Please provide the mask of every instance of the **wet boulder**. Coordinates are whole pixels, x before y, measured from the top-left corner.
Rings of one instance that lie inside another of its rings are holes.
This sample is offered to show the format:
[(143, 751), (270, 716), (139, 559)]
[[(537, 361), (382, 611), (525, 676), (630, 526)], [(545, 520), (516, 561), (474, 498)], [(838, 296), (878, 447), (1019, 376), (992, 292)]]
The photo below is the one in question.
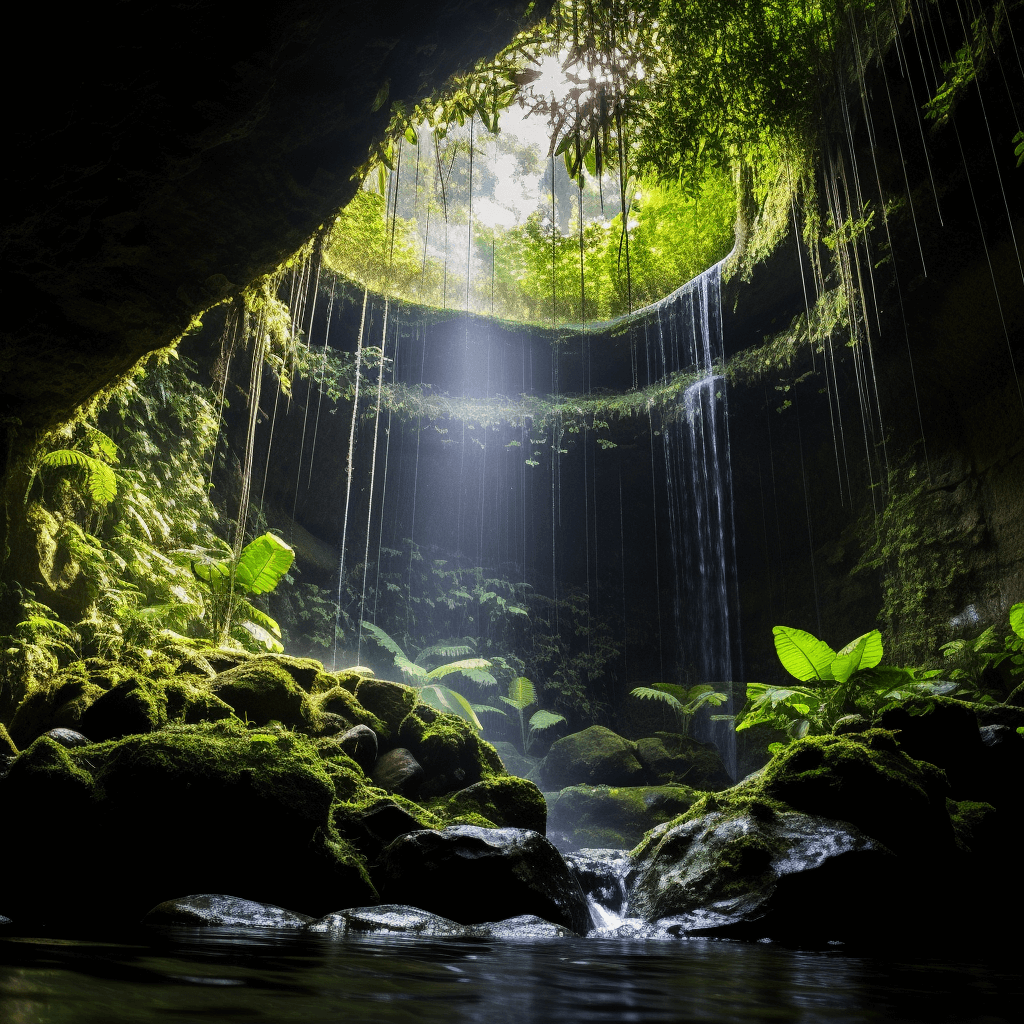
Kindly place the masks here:
[(352, 844), (369, 863), (375, 862), (386, 847), (397, 838), (411, 832), (443, 827), (444, 821), (412, 801), (394, 794), (385, 796), (378, 789), (368, 792), (364, 790), (354, 795), (352, 800), (334, 803), (332, 817), (339, 834)]
[(646, 832), (685, 813), (701, 795), (686, 786), (649, 786), (621, 787), (580, 785), (569, 787), (548, 795), (548, 823), (553, 840), (560, 849), (599, 848), (629, 849), (638, 844)]
[(401, 934), (438, 938), (458, 938), (495, 939), (507, 941), (565, 937), (574, 934), (563, 926), (553, 924), (530, 914), (502, 921), (477, 924), (465, 924), (409, 906), (393, 905), (343, 910), (326, 916), (310, 924), (307, 930), (331, 936)]
[(383, 901), (414, 906), (470, 925), (530, 914), (583, 935), (592, 927), (585, 895), (556, 849), (538, 832), (512, 828), (490, 829), (460, 824), (437, 831), (418, 831), (400, 837), (385, 850), (375, 877)]
[(681, 783), (694, 789), (709, 791), (725, 789), (733, 784), (715, 744), (701, 742), (679, 733), (660, 732), (636, 741), (635, 748), (637, 758), (645, 769), (647, 780), (651, 785), (662, 785), (668, 783)]
[(143, 924), (162, 926), (209, 926), (232, 927), (289, 929), (302, 928), (314, 921), (314, 918), (270, 904), (218, 894), (201, 894), (164, 901), (148, 912), (143, 919)]
[[(43, 735), (55, 741), (66, 748), (71, 748), (90, 745), (93, 741), (81, 733), (75, 730), (63, 728), (53, 728)], [(4, 753), (2, 747), (0, 747), (0, 753)]]
[(841, 939), (870, 935), (891, 912), (897, 894), (895, 857), (878, 843), (847, 823), (789, 811), (777, 812), (765, 805), (754, 805), (738, 813), (714, 813), (659, 828), (638, 860), (630, 878), (629, 913), (679, 935), (707, 935), (755, 938)]
[(618, 786), (630, 786), (643, 785), (645, 770), (637, 758), (634, 745), (607, 728), (595, 725), (585, 730), (559, 739), (551, 747), (539, 773), (546, 792), (580, 784)]

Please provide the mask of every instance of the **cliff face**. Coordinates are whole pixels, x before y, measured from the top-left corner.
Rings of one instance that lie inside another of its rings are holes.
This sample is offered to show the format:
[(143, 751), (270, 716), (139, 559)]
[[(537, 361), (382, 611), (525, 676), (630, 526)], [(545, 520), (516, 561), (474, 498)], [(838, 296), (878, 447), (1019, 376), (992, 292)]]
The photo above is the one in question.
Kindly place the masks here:
[(8, 151), (3, 192), (5, 312), (0, 391), (4, 412), (28, 431), (53, 425), (149, 352), (167, 345), (209, 306), (271, 270), (299, 247), (355, 190), (351, 169), (364, 161), (372, 139), (386, 124), (390, 103), (371, 109), (386, 82), (389, 99), (414, 100), (510, 41), (527, 4), (476, 0), (345, 2), (286, 0), (259, 14), (213, 2), (91, 5), (63, 13), (55, 26), (50, 11), (26, 9), (20, 37), (25, 48), (38, 48), (38, 76), (9, 81)]

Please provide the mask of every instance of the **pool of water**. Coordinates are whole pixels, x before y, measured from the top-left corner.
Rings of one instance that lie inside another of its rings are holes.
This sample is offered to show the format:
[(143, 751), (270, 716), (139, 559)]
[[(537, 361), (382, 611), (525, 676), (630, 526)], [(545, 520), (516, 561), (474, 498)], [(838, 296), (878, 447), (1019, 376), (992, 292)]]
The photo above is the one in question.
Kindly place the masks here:
[(0, 935), (0, 1023), (5, 1024), (134, 1024), (221, 1021), (260, 1022), (419, 1022), (501, 1024), (604, 1022), (758, 1021), (763, 1022), (874, 1022), (917, 1021), (983, 1024), (1019, 1020), (1024, 984), (1009, 951), (988, 957), (853, 952), (842, 947), (800, 951), (777, 945), (706, 940), (627, 942), (602, 938), (500, 943), (394, 937), (339, 940), (305, 934), (217, 929), (146, 930), (112, 939)]

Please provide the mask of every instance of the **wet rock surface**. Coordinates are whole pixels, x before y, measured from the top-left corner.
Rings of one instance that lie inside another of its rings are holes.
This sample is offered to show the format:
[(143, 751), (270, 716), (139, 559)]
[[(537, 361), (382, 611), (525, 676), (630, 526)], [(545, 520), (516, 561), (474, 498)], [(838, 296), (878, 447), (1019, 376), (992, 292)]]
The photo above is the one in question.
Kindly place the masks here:
[(81, 733), (75, 730), (64, 728), (54, 728), (44, 734), (66, 748), (86, 746), (93, 742), (93, 741)]
[(411, 906), (390, 904), (381, 906), (350, 909), (330, 914), (308, 925), (308, 931), (338, 937), (354, 935), (397, 934), (437, 938), (523, 940), (566, 937), (575, 934), (569, 929), (529, 914), (500, 921), (475, 924), (464, 924)]
[(885, 912), (892, 887), (882, 883), (895, 868), (894, 857), (878, 843), (846, 823), (790, 812), (779, 814), (710, 815), (659, 830), (660, 834), (632, 871), (629, 904), (631, 914), (682, 934), (751, 937), (792, 933), (832, 938), (871, 927)]
[(412, 796), (417, 792), (425, 776), (423, 768), (408, 749), (398, 747), (384, 753), (376, 761), (371, 776), (374, 785), (389, 792)]
[(368, 726), (360, 724), (348, 730), (338, 738), (339, 745), (366, 773), (370, 774), (377, 759), (378, 751), (378, 742), (376, 734)]
[(555, 848), (539, 833), (518, 828), (488, 829), (472, 826), (451, 826), (440, 831), (418, 831), (398, 838), (384, 853), (377, 877), (381, 898), (387, 902), (414, 905), (469, 925), (531, 914), (585, 935), (592, 924), (584, 893)]
[(149, 925), (246, 927), (253, 928), (302, 928), (311, 923), (314, 918), (276, 906), (231, 896), (215, 894), (200, 894), (166, 901), (156, 906), (145, 915), (143, 923)]
[(556, 741), (551, 747), (540, 771), (540, 778), (546, 790), (560, 790), (566, 787), (581, 784), (619, 786), (633, 786), (643, 784), (645, 777), (644, 769), (636, 756), (634, 745), (604, 726), (592, 726), (587, 729)]

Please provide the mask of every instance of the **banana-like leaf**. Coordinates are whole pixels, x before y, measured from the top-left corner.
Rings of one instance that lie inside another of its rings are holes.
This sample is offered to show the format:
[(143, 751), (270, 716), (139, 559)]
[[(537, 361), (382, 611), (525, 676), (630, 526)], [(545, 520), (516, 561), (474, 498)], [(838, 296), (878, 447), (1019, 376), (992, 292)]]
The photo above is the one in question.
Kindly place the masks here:
[(540, 732), (560, 723), (565, 722), (564, 716), (558, 714), (544, 709), (537, 711), (530, 719), (530, 728), (532, 732)]
[(852, 674), (860, 668), (865, 653), (866, 643), (866, 638), (862, 637), (852, 645), (848, 645), (832, 662), (830, 669), (834, 680), (840, 683), (846, 683)]
[(518, 709), (523, 710), (537, 701), (535, 685), (527, 677), (518, 677), (509, 682), (508, 697), (502, 697), (503, 701)]
[(39, 462), (44, 466), (79, 466), (87, 471), (86, 485), (93, 500), (102, 504), (107, 504), (115, 498), (117, 493), (117, 478), (111, 467), (97, 459), (77, 450), (61, 449), (46, 453)]
[(448, 659), (464, 657), (473, 654), (473, 650), (470, 646), (463, 644), (453, 644), (441, 643), (426, 648), (418, 653), (414, 661), (418, 665), (424, 665), (426, 661), (433, 657), (443, 657)]
[(437, 684), (430, 684), (419, 689), (419, 697), (421, 702), (439, 711), (457, 715), (471, 724), (478, 732), (482, 730), (482, 725), (469, 702), (460, 694), (444, 686)]
[[(486, 676), (490, 684), (495, 684), (496, 680), (485, 670), (491, 668), (491, 663), (485, 659), (479, 658), (471, 658), (439, 666), (427, 674), (426, 679), (431, 682), (457, 672), (463, 673), (473, 678), (476, 673)], [(481, 681), (479, 678), (474, 681)]]
[(784, 626), (774, 626), (773, 631), (776, 650), (783, 667), (792, 675), (800, 681), (821, 680), (832, 680), (831, 666), (837, 655), (829, 645), (804, 631)]
[(396, 654), (394, 658), (394, 664), (405, 674), (413, 679), (424, 681), (428, 679), (428, 673), (422, 666), (409, 660), (404, 654)]
[(240, 628), (250, 635), (270, 652), (275, 653), (283, 653), (283, 645), (272, 634), (256, 623), (247, 620), (239, 623)]
[(1011, 607), (1009, 617), (1010, 627), (1019, 638), (1024, 639), (1024, 602), (1020, 602)]
[(866, 644), (857, 670), (873, 668), (881, 662), (884, 652), (883, 642), (880, 631), (875, 629), (853, 640), (839, 652), (838, 657), (842, 657), (851, 653), (862, 640)]
[(235, 572), (236, 586), (252, 594), (263, 594), (273, 590), (290, 568), (294, 559), (294, 550), (281, 539), (268, 532), (250, 543), (242, 551)]
[(394, 655), (399, 655), (405, 658), (405, 652), (384, 630), (372, 623), (362, 620), (360, 624), (361, 629), (368, 634), (382, 647)]
[(280, 640), (281, 632), (279, 624), (270, 616), (247, 601), (241, 599), (237, 606), (237, 612), (276, 638)]

